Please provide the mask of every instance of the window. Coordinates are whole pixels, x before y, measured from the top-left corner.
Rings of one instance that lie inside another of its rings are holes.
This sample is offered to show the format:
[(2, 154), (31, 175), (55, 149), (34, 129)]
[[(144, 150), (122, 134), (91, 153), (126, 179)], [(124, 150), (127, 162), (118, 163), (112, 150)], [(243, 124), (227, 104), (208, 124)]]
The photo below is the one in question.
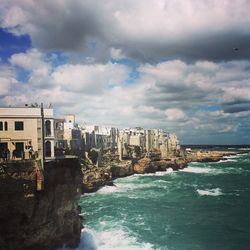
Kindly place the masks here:
[(3, 129), (3, 122), (0, 122), (0, 131), (4, 130)]
[(5, 121), (4, 125), (5, 129), (6, 132), (8, 129), (8, 122)]
[(45, 156), (47, 157), (51, 157), (51, 142), (50, 141), (46, 141), (45, 146)]
[(15, 124), (15, 130), (18, 131), (24, 130), (24, 125), (22, 121), (16, 121)]
[(50, 120), (46, 120), (45, 125), (45, 136), (51, 136), (51, 124)]

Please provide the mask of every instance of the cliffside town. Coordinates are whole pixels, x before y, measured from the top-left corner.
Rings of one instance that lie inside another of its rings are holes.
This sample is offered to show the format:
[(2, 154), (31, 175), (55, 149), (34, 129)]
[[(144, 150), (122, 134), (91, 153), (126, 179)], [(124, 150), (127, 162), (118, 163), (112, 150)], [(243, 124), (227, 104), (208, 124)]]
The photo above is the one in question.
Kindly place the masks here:
[(4, 160), (39, 159), (48, 161), (65, 157), (69, 155), (73, 155), (83, 159), (86, 163), (100, 167), (116, 161), (117, 164), (124, 160), (132, 160), (133, 162), (141, 158), (148, 157), (153, 153), (160, 153), (161, 159), (169, 160), (174, 157), (180, 157), (182, 153), (178, 139), (176, 135), (168, 133), (164, 130), (160, 129), (144, 129), (140, 127), (125, 129), (120, 129), (112, 127), (90, 126), (76, 124), (74, 115), (66, 115), (65, 118), (55, 118), (52, 106), (44, 108), (36, 105), (26, 106), (24, 107), (12, 107), (0, 108), (0, 157)]
[(123, 129), (81, 125), (75, 123), (75, 115), (68, 115), (64, 118), (55, 118), (52, 106), (45, 108), (35, 105), (31, 106), (0, 108), (0, 222), (1, 226), (0, 233), (0, 249), (54, 249), (64, 245), (75, 246), (79, 243), (82, 221), (77, 205), (81, 194), (87, 192), (93, 192), (104, 185), (111, 185), (114, 178), (123, 177), (134, 174), (153, 173), (157, 171), (165, 171), (170, 168), (176, 170), (186, 167), (189, 161), (217, 161), (228, 155), (237, 154), (233, 152), (209, 152), (197, 150), (186, 150), (182, 148), (176, 135), (161, 129), (145, 129), (140, 127)]

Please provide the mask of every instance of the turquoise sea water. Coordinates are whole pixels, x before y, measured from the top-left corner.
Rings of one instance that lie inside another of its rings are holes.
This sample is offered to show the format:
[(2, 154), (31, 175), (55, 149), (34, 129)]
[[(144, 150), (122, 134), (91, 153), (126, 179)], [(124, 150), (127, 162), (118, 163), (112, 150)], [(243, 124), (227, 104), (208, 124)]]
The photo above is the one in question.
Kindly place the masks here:
[(145, 175), (136, 175), (115, 180), (115, 186), (104, 187), (95, 193), (82, 196), (80, 203), (83, 212), (85, 228), (83, 232), (79, 249), (89, 250), (96, 249), (100, 250), (107, 249), (137, 249), (202, 250), (245, 250), (250, 249), (250, 153), (234, 156), (216, 163), (192, 163), (182, 171), (175, 172), (171, 171)]

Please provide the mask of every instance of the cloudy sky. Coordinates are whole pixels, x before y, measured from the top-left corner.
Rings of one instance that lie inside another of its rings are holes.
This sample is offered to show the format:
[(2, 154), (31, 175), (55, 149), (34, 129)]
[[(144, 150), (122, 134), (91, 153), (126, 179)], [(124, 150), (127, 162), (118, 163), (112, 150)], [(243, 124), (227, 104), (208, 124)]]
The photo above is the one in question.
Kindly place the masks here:
[(138, 126), (164, 128), (171, 132), (176, 132), (182, 143), (199, 144), (250, 144), (250, 1), (244, 0), (104, 0), (0, 0), (0, 106), (24, 105), (26, 103), (53, 103), (56, 115), (60, 117), (67, 113), (75, 113), (79, 122), (84, 122), (88, 124), (111, 125), (119, 127), (131, 127)]

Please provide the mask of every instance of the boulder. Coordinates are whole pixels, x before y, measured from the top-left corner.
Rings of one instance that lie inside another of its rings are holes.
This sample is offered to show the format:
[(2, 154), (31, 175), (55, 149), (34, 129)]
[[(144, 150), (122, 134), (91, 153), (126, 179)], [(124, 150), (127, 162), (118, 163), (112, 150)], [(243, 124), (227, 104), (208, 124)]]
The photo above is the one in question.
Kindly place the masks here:
[(144, 159), (140, 159), (137, 163), (134, 164), (134, 172), (137, 174), (149, 173), (153, 173), (157, 171), (156, 170), (154, 166), (149, 158), (142, 158)]
[(121, 161), (123, 162), (112, 163), (111, 167), (112, 175), (113, 178), (116, 178), (128, 176), (134, 174), (132, 163), (131, 161)]

